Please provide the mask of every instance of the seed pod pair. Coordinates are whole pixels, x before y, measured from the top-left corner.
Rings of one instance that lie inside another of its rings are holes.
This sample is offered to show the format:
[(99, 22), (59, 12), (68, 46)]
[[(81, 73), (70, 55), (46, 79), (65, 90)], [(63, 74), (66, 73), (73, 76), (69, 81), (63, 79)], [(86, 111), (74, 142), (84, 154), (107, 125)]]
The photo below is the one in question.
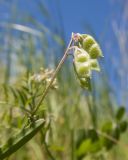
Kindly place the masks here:
[(90, 57), (88, 53), (82, 49), (76, 48), (74, 54), (74, 63), (76, 70), (77, 73), (79, 77), (84, 78), (85, 77), (89, 77), (90, 75), (90, 62), (89, 64)]
[(74, 52), (74, 68), (78, 78), (81, 86), (86, 89), (90, 90), (90, 85), (91, 69), (90, 57), (89, 55), (84, 49), (76, 48)]
[(82, 38), (83, 36), (83, 40), (82, 45), (84, 50), (88, 52), (88, 53), (92, 59), (96, 59), (103, 56), (102, 53), (102, 52), (99, 45), (95, 40), (94, 38), (89, 35), (83, 35)]

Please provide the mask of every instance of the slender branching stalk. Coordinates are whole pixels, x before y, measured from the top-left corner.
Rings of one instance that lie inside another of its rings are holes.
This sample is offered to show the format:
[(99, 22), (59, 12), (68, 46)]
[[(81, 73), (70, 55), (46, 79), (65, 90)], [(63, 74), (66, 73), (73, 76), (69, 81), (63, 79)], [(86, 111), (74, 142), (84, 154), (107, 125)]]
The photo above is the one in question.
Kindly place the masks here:
[(42, 96), (34, 111), (32, 113), (33, 116), (39, 108), (47, 94), (55, 78), (61, 67), (65, 61), (68, 55), (68, 52), (73, 41), (72, 36), (71, 39), (65, 52), (63, 56), (55, 70), (52, 77), (51, 76), (51, 80), (48, 85), (44, 91)]

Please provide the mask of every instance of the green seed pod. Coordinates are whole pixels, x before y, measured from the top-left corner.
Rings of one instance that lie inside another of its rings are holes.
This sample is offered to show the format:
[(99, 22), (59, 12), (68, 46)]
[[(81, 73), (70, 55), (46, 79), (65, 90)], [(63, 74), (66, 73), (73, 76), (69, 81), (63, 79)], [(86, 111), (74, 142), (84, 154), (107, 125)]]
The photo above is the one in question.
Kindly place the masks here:
[(119, 123), (120, 130), (122, 133), (125, 132), (128, 126), (128, 125), (127, 121), (123, 121)]
[(91, 71), (89, 68), (88, 73), (87, 71), (85, 75), (85, 71), (83, 74), (79, 73), (79, 70), (78, 70), (80, 63), (77, 62), (76, 64), (74, 61), (73, 65), (74, 63), (74, 69), (78, 79), (82, 88), (89, 90), (91, 90), (91, 80), (90, 82), (91, 76)]
[(86, 89), (91, 91), (91, 82), (90, 77), (85, 77), (87, 78), (80, 78), (79, 81), (80, 79), (80, 84), (82, 88)]
[(75, 58), (77, 62), (87, 62), (88, 61), (90, 57), (89, 57), (88, 53), (86, 54), (82, 53), (82, 54), (77, 55)]
[(80, 54), (82, 54), (82, 49), (77, 48), (76, 50), (75, 48), (74, 55), (75, 56), (76, 56)]
[(76, 65), (76, 70), (79, 76), (81, 77), (90, 76), (90, 64), (88, 62), (80, 63), (76, 62), (75, 67)]
[(92, 59), (97, 59), (98, 57), (102, 57), (102, 52), (98, 44), (96, 43), (97, 44), (93, 44), (89, 50), (89, 54)]
[(100, 67), (98, 61), (95, 59), (91, 59), (90, 61), (91, 69), (96, 71), (100, 71)]
[(88, 36), (90, 35), (86, 34), (81, 34), (81, 38), (84, 39)]
[(74, 67), (75, 71), (80, 83), (81, 87), (86, 89), (89, 90), (90, 90), (91, 86), (90, 88), (90, 81), (88, 80), (91, 76), (91, 70), (90, 61), (90, 57), (88, 53), (83, 49), (79, 48), (76, 48), (74, 54)]
[(74, 54), (74, 58), (76, 62), (85, 62), (89, 60), (90, 58), (89, 54), (84, 50), (85, 49), (76, 48)]
[(76, 47), (74, 52), (74, 56), (76, 56), (80, 54), (88, 54), (84, 49)]
[(83, 41), (83, 48), (88, 52), (89, 52), (89, 48), (90, 49), (92, 45), (96, 43), (94, 39), (90, 36), (87, 36)]

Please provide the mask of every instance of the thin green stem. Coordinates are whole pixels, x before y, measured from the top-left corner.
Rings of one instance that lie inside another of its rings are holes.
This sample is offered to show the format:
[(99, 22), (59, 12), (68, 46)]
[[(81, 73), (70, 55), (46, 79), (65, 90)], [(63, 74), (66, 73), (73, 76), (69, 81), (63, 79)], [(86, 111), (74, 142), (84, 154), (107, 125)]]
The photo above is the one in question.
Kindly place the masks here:
[(51, 80), (48, 85), (44, 91), (42, 96), (34, 111), (33, 110), (32, 115), (36, 113), (36, 112), (39, 108), (47, 94), (55, 78), (61, 67), (66, 59), (68, 55), (68, 51), (71, 45), (73, 40), (72, 41), (72, 36), (71, 39), (67, 48), (64, 54), (57, 67), (56, 66), (56, 70), (55, 70), (51, 79)]
[(51, 160), (55, 160), (55, 159), (50, 151), (46, 142), (44, 142), (44, 145), (46, 150), (48, 154), (51, 159)]

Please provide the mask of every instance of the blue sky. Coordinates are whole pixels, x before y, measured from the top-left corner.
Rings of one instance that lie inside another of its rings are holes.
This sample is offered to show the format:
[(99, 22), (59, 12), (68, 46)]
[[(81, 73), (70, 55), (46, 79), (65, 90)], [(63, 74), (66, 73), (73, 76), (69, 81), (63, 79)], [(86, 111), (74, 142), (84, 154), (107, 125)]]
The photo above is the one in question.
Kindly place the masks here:
[[(71, 33), (74, 32), (78, 32), (82, 33), (89, 32), (95, 33), (96, 37), (103, 33), (106, 25), (107, 24), (108, 26), (110, 22), (111, 23), (109, 18), (111, 17), (112, 11), (116, 9), (119, 6), (113, 7), (111, 1), (113, 0), (42, 0), (42, 2), (46, 3), (47, 7), (50, 8), (51, 12), (50, 12), (53, 17), (53, 23), (59, 23), (60, 19), (64, 27), (66, 38), (70, 37)], [(19, 13), (17, 20), (19, 20), (24, 17), (25, 19), (25, 15), (30, 14), (34, 16), (38, 21), (41, 21), (43, 15), (40, 11), (38, 5), (37, 5), (35, 0), (31, 0), (31, 4), (29, 0), (11, 0), (18, 4), (20, 10)], [(107, 28), (109, 31), (110, 27), (109, 29), (110, 25)], [(60, 16), (61, 13), (61, 18)]]
[(69, 35), (72, 31), (75, 32), (85, 32), (86, 28), (86, 25), (90, 26), (95, 34), (97, 35), (101, 33), (103, 31), (104, 27), (105, 24), (109, 17), (111, 13), (111, 6), (109, 0), (61, 0), (61, 7), (63, 19), (63, 22), (66, 33), (66, 36), (70, 36)]

